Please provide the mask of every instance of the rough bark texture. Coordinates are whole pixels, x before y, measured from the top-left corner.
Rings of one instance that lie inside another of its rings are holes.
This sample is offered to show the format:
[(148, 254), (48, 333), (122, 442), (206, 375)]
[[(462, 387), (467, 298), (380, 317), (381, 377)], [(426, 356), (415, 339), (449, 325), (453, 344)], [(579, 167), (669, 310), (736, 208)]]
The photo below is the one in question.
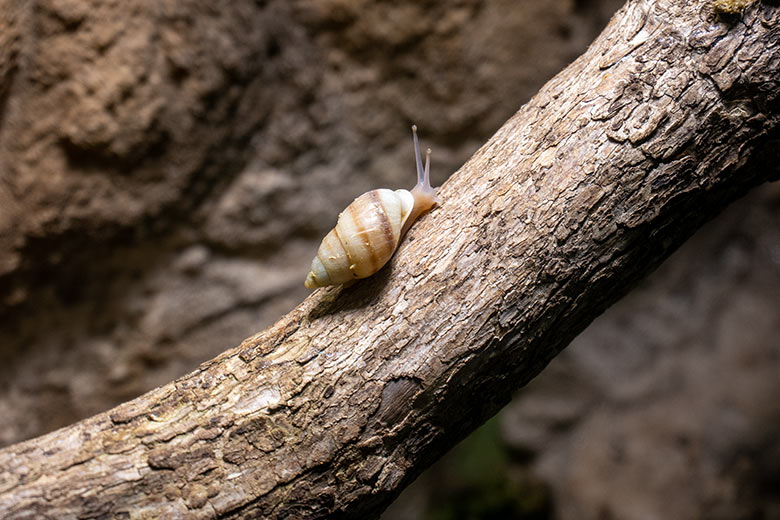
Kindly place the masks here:
[(776, 485), (780, 458), (780, 333), (780, 183), (774, 181), (752, 190), (699, 230), (645, 280), (593, 322), (495, 416), (417, 478), (382, 515), (382, 520), (468, 519), (473, 518), (584, 520), (614, 519), (687, 518), (743, 520), (780, 518), (780, 486)]
[(391, 265), (376, 276), (349, 288), (320, 290), (275, 325), (181, 379), (115, 409), (49, 435), (7, 448), (0, 453), (0, 507), (8, 518), (129, 516), (250, 517), (374, 517), (425, 466), (509, 400), (510, 392), (528, 381), (606, 306), (617, 299), (709, 217), (750, 186), (777, 175), (774, 139), (779, 116), (780, 8), (770, 3), (753, 4), (740, 18), (718, 18), (708, 2), (631, 1), (589, 50), (526, 105), (441, 189), (442, 205), (414, 226)]
[[(557, 520), (688, 518), (744, 520), (780, 518), (780, 488), (777, 483), (780, 460), (780, 337), (777, 331), (780, 315), (780, 182), (755, 189), (703, 227), (637, 288), (602, 314), (536, 377), (500, 414), (501, 431), (511, 453), (527, 454), (524, 460), (538, 479), (548, 485)], [(402, 520), (419, 520), (407, 514)]]

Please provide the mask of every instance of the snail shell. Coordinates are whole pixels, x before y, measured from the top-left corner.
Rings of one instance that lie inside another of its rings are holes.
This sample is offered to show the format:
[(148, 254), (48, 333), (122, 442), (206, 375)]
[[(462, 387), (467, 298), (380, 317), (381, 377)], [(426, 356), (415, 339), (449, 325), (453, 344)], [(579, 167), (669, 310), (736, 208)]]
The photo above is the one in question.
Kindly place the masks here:
[(325, 236), (314, 260), (305, 284), (309, 288), (343, 283), (356, 279), (367, 277), (375, 273), (390, 259), (400, 240), (403, 226), (411, 213), (415, 201), (408, 190), (377, 189), (366, 193), (354, 200), (339, 216), (337, 225)]
[(339, 284), (370, 276), (378, 271), (392, 256), (409, 226), (422, 214), (438, 202), (435, 189), (430, 186), (429, 176), (430, 164), (430, 150), (427, 150), (425, 165), (423, 169), (415, 126), (412, 126), (418, 177), (418, 183), (411, 191), (382, 189), (372, 190), (358, 197), (339, 215), (337, 225), (323, 239), (305, 282), (307, 289)]

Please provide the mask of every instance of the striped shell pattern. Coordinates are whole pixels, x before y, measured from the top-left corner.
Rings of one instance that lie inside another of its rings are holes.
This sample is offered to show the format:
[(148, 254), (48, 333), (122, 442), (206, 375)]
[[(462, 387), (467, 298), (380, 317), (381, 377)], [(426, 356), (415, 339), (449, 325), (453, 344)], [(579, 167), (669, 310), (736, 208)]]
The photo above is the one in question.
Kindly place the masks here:
[(337, 225), (325, 237), (312, 263), (311, 270), (305, 282), (306, 288), (312, 288), (343, 283), (370, 276), (379, 270), (392, 256), (401, 238), (404, 225), (412, 212), (415, 201), (411, 192), (403, 190), (376, 189), (363, 194), (352, 202), (339, 216)]

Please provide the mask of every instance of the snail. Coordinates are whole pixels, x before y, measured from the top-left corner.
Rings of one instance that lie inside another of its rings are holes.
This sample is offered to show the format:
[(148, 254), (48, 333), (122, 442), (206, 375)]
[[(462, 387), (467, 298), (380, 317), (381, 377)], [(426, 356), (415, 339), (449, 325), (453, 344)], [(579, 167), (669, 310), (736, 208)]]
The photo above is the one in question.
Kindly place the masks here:
[(429, 176), (431, 150), (427, 150), (424, 169), (420, 153), (416, 125), (412, 127), (418, 182), (411, 191), (405, 190), (376, 189), (363, 194), (354, 200), (339, 216), (336, 227), (325, 236), (311, 265), (311, 269), (305, 281), (305, 286), (310, 289), (331, 285), (342, 284), (373, 275), (391, 258), (408, 228), (419, 216), (439, 202), (435, 188), (431, 188)]

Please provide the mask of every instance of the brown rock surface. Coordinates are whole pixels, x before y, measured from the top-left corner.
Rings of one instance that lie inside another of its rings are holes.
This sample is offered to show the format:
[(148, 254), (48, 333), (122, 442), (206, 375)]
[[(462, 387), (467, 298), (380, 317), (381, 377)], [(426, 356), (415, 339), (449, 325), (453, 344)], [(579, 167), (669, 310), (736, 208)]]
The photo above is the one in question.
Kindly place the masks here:
[(563, 1), (537, 6), (504, 1), (420, 5), (414, 1), (393, 5), (329, 1), (273, 2), (238, 1), (223, 9), (196, 2), (121, 2), (49, 0), (33, 4), (4, 0), (0, 20), (0, 353), (2, 381), (0, 443), (7, 444), (40, 434), (102, 410), (170, 380), (267, 325), (306, 295), (301, 282), (320, 237), (332, 226), (339, 211), (358, 194), (378, 186), (410, 187), (414, 181), (408, 126), (414, 120), (420, 127), (424, 141), (434, 148), (433, 181), (440, 182), (548, 78), (579, 53), (618, 4), (580, 8)]

